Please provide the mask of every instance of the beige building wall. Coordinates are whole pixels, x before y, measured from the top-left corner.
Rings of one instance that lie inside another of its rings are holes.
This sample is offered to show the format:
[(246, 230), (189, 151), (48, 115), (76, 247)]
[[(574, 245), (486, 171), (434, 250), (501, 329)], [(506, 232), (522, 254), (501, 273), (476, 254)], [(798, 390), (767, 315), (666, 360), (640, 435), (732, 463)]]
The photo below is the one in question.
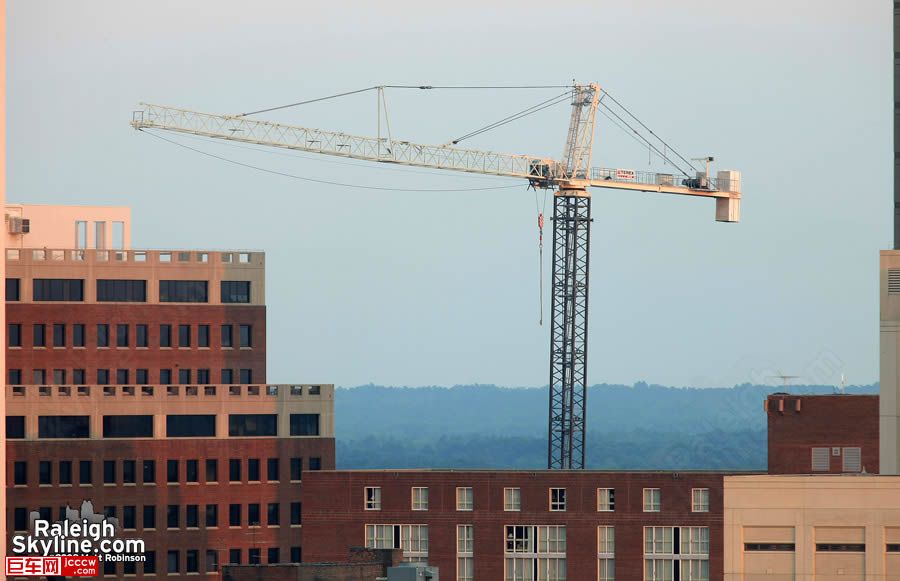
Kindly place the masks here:
[(879, 415), (880, 429), (880, 450), (879, 461), (881, 474), (900, 474), (900, 396), (900, 374), (898, 374), (898, 360), (900, 360), (900, 341), (897, 336), (900, 331), (900, 250), (883, 250), (880, 257), (880, 407)]
[[(131, 248), (131, 215), (129, 207), (96, 206), (26, 205), (20, 204), (5, 204), (5, 248), (47, 248), (70, 249), (79, 248), (124, 249)], [(21, 220), (28, 220), (28, 233), (23, 232)]]
[[(2, 58), (0, 62), (0, 205), (4, 205), (6, 197), (6, 110), (5, 106), (6, 72), (6, 59)], [(6, 47), (6, 28), (5, 24), (6, 4), (5, 0), (0, 0), (0, 42), (0, 46)], [(0, 555), (5, 559), (7, 542), (6, 519), (0, 519), (0, 538), (4, 541), (0, 550)], [(0, 345), (6, 345), (6, 321), (5, 308), (0, 310)], [(0, 466), (6, 466), (6, 439), (4, 430), (0, 431)], [(0, 349), (0, 377), (7, 378), (5, 349)], [(0, 490), (6, 491), (6, 470), (0, 470)], [(6, 494), (0, 494), (0, 514), (6, 515)], [(0, 260), (0, 278), (5, 279), (5, 260)], [(0, 404), (1, 418), (6, 416), (5, 398)], [(5, 305), (5, 284), (0, 290), (0, 298)], [(6, 581), (5, 566), (0, 572), (0, 581)], [(6, 239), (0, 242), (0, 252), (5, 253)]]
[(726, 581), (786, 581), (790, 580), (845, 581), (869, 579), (900, 581), (900, 476), (803, 475), (751, 475), (747, 476), (726, 476), (724, 480), (724, 568)]

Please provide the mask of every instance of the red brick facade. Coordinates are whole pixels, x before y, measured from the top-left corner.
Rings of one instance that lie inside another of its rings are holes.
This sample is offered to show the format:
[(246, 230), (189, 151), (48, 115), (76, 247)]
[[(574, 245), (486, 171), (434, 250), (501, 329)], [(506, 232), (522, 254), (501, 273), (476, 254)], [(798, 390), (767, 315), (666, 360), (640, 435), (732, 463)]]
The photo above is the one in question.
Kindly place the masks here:
[[(457, 525), (474, 524), (474, 579), (504, 579), (505, 525), (565, 525), (567, 579), (588, 580), (598, 579), (598, 526), (615, 526), (615, 579), (643, 579), (644, 566), (644, 526), (709, 527), (709, 579), (723, 578), (723, 517), (722, 498), (723, 474), (705, 472), (483, 471), (383, 471), (319, 472), (308, 475), (304, 482), (304, 562), (324, 562), (340, 560), (351, 546), (364, 545), (366, 524), (428, 524), (428, 563), (440, 568), (441, 578), (456, 579), (457, 557)], [(615, 511), (598, 512), (598, 487), (615, 489)], [(645, 488), (660, 489), (660, 512), (644, 512), (643, 497)], [(428, 510), (411, 510), (412, 487), (428, 487)], [(504, 511), (504, 488), (520, 488), (521, 511)], [(551, 511), (549, 506), (550, 488), (566, 488), (566, 511)], [(457, 487), (472, 487), (473, 511), (457, 510)], [(708, 512), (692, 511), (693, 488), (708, 489)], [(365, 510), (365, 487), (380, 487), (381, 510)]]
[[(877, 395), (802, 395), (772, 394), (765, 403), (768, 425), (768, 473), (776, 474), (847, 473), (844, 459), (848, 449), (860, 448), (861, 458), (859, 469), (869, 473), (879, 473), (879, 399)], [(813, 470), (813, 448), (828, 448), (828, 470)]]
[[(97, 369), (108, 369), (110, 374), (109, 384), (116, 384), (116, 370), (129, 369), (129, 383), (136, 383), (136, 369), (148, 369), (148, 383), (160, 383), (160, 369), (171, 369), (171, 383), (178, 383), (178, 369), (191, 369), (191, 382), (198, 383), (197, 369), (208, 369), (210, 374), (209, 383), (222, 383), (221, 369), (232, 369), (233, 378), (229, 383), (240, 383), (240, 369), (251, 369), (251, 378), (245, 383), (266, 382), (266, 306), (187, 305), (102, 303), (97, 304), (45, 303), (8, 303), (6, 312), (7, 324), (21, 324), (21, 347), (8, 347), (7, 352), (7, 370), (21, 370), (21, 383), (33, 384), (33, 369), (43, 369), (46, 373), (46, 383), (53, 383), (53, 369), (66, 369), (66, 383), (73, 383), (73, 369), (85, 369), (85, 384), (97, 384)], [(53, 324), (66, 325), (66, 347), (53, 347)], [(178, 347), (178, 325), (191, 325), (191, 347)], [(73, 347), (73, 324), (84, 324), (86, 333), (85, 347)], [(118, 324), (128, 324), (129, 347), (116, 347), (116, 329)], [(109, 347), (97, 347), (97, 324), (109, 324)], [(34, 347), (33, 327), (34, 323), (45, 324), (45, 347)], [(239, 342), (239, 325), (250, 325), (252, 334), (250, 347), (241, 348)], [(147, 347), (137, 347), (136, 328), (140, 323), (146, 325), (149, 334)], [(171, 347), (160, 347), (160, 324), (171, 324)], [(221, 328), (225, 323), (232, 326), (233, 347), (222, 347)], [(199, 325), (209, 325), (209, 347), (198, 347)]]

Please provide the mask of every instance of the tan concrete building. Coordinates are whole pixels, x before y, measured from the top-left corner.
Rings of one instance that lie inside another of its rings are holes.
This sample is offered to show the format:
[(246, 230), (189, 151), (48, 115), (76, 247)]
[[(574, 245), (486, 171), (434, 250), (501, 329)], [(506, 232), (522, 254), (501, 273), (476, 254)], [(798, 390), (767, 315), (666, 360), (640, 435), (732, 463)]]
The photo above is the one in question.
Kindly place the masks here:
[(900, 360), (900, 250), (883, 250), (880, 259), (880, 377), (879, 430), (880, 454), (879, 461), (881, 474), (900, 474), (900, 394), (900, 373), (898, 369), (898, 360)]
[(842, 581), (870, 579), (900, 581), (900, 477), (867, 475), (749, 475), (724, 477), (724, 580), (729, 581), (786, 581), (791, 580)]
[(71, 249), (127, 249), (131, 247), (131, 213), (129, 207), (99, 206), (73, 206), (5, 204), (5, 248), (40, 248), (45, 247)]

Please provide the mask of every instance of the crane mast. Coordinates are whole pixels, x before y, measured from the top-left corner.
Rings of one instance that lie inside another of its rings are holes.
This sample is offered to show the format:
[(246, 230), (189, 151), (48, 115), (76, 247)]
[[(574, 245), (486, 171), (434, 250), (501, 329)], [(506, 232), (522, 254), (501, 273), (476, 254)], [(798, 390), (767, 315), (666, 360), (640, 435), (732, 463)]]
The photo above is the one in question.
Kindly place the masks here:
[(582, 469), (585, 463), (588, 325), (588, 294), (591, 211), (590, 187), (672, 194), (712, 198), (716, 200), (716, 221), (739, 222), (741, 193), (739, 172), (721, 172), (717, 179), (707, 175), (687, 176), (679, 185), (673, 175), (591, 167), (595, 120), (601, 89), (595, 84), (573, 86), (572, 111), (562, 160), (539, 156), (502, 153), (438, 145), (419, 144), (391, 138), (367, 137), (252, 119), (244, 115), (218, 115), (159, 105), (141, 104), (143, 108), (133, 113), (131, 124), (136, 130), (157, 129), (212, 138), (376, 162), (525, 179), (533, 188), (554, 189), (553, 224), (548, 444), (548, 469)]

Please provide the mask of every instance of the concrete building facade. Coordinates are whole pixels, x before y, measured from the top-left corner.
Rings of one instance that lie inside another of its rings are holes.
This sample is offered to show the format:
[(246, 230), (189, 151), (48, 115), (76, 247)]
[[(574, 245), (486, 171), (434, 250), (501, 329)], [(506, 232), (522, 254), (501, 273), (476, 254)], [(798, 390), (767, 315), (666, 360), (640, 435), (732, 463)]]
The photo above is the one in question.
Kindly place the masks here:
[(774, 581), (789, 580), (834, 581), (871, 579), (900, 580), (900, 477), (832, 475), (814, 476), (764, 475), (732, 476), (724, 477), (724, 580), (729, 581)]

